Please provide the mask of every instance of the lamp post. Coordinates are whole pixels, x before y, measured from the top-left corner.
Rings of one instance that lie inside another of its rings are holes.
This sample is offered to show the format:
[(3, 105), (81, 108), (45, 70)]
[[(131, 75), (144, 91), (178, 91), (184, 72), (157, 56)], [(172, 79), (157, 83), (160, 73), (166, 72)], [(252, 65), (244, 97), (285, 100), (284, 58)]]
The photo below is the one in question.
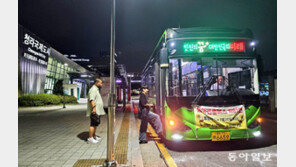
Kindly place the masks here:
[(114, 153), (114, 135), (115, 111), (115, 105), (116, 107), (115, 100), (115, 87), (114, 66), (115, 46), (115, 0), (110, 0), (112, 1), (111, 8), (111, 31), (110, 50), (110, 87), (108, 103), (108, 120), (107, 139), (107, 158), (105, 162), (105, 166), (116, 166), (116, 163)]
[[(63, 88), (63, 108), (66, 108), (65, 103), (65, 97), (64, 86)], [(64, 71), (66, 71), (66, 67), (69, 65), (66, 63), (64, 63)]]
[(63, 93), (63, 108), (66, 108), (65, 103), (65, 93)]

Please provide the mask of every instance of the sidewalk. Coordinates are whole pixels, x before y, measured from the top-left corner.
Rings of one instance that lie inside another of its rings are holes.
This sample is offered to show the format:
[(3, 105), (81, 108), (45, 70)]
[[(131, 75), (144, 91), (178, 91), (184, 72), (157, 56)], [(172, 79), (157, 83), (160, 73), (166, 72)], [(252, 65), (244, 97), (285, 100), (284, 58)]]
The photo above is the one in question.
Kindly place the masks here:
[[(107, 146), (107, 115), (101, 117), (101, 123), (98, 128), (96, 134), (100, 136), (102, 140), (96, 144), (87, 144), (86, 140), (88, 136), (89, 120), (85, 115), (86, 104), (79, 104), (77, 105), (66, 105), (66, 109), (61, 108), (63, 106), (31, 107), (19, 108), (18, 151), (18, 165), (21, 166), (70, 166), (95, 166), (102, 165), (106, 158)], [(133, 112), (127, 111), (126, 112), (118, 111), (116, 112), (115, 127), (115, 157), (117, 162), (123, 166), (129, 166), (142, 167), (143, 165), (142, 155), (138, 139), (138, 131), (136, 121)]]

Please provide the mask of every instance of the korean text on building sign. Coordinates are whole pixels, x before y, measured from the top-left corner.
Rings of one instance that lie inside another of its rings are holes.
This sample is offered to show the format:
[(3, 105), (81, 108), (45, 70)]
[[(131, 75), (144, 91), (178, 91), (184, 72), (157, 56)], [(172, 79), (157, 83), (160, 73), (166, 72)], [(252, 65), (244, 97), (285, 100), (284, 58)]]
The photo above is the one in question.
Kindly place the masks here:
[(26, 33), (24, 35), (24, 39), (23, 43), (26, 45), (31, 45), (31, 47), (35, 48), (40, 51), (49, 55), (49, 48), (43, 44), (41, 43), (37, 40), (32, 37)]

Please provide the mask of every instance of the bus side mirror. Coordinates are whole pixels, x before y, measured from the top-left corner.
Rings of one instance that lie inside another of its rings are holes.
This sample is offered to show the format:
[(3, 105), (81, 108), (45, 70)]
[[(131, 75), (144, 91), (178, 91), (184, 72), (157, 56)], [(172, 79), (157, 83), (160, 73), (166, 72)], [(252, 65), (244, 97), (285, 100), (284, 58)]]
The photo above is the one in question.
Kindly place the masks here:
[(160, 68), (168, 68), (169, 67), (168, 56), (168, 49), (164, 47), (160, 50)]

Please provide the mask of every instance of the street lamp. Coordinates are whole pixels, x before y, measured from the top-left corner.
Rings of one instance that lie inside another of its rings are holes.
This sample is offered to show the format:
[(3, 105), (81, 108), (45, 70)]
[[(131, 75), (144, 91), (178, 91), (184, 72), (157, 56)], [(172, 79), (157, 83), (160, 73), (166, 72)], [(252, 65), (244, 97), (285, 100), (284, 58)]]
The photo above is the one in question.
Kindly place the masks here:
[(63, 108), (66, 108), (65, 103), (65, 94), (63, 94)]
[(110, 50), (110, 87), (108, 103), (108, 120), (107, 139), (107, 158), (105, 162), (106, 167), (107, 166), (116, 166), (116, 163), (114, 153), (114, 135), (115, 111), (115, 89), (114, 66), (115, 46), (115, 0), (110, 0), (112, 1), (111, 8), (111, 31)]
[[(63, 108), (66, 108), (65, 103), (65, 97), (64, 86), (63, 88)], [(64, 66), (64, 73), (66, 70), (66, 66), (68, 66), (68, 64), (66, 63), (64, 63), (65, 68)]]

